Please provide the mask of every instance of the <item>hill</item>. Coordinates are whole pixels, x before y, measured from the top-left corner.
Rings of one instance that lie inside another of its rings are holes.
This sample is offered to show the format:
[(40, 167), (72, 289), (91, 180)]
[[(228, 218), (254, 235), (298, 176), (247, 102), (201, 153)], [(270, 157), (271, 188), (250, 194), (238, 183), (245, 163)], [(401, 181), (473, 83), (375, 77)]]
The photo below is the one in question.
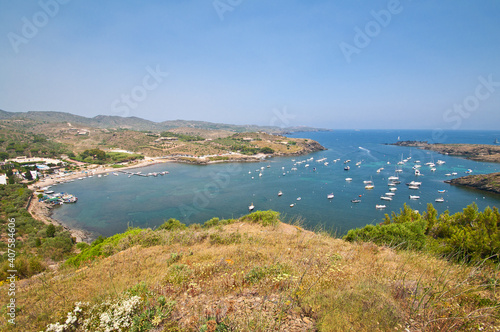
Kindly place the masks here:
[(63, 112), (47, 112), (43, 111), (15, 112), (8, 112), (0, 110), (0, 119), (9, 119), (13, 120), (18, 119), (32, 120), (44, 123), (70, 123), (75, 126), (89, 126), (97, 128), (103, 128), (128, 129), (140, 131), (149, 131), (158, 132), (180, 127), (185, 127), (206, 130), (222, 130), (234, 132), (247, 132), (260, 131), (280, 134), (301, 131), (326, 131), (329, 129), (323, 129), (308, 127), (297, 127), (283, 128), (275, 126), (238, 125), (215, 123), (200, 121), (174, 120), (159, 122), (155, 122), (135, 117), (124, 117), (103, 115), (99, 115), (92, 118), (85, 117)]
[[(132, 229), (107, 239), (98, 239), (90, 246), (80, 246), (81, 253), (69, 259), (58, 268), (16, 283), (16, 326), (8, 325), (5, 314), (0, 319), (0, 326), (11, 331), (106, 331), (116, 324), (128, 331), (397, 331), (477, 330), (497, 332), (500, 321), (497, 269), (490, 265), (466, 265), (453, 263), (422, 252), (401, 250), (366, 242), (346, 242), (324, 233), (304, 230), (300, 226), (281, 223), (277, 212), (259, 211), (237, 220), (211, 219), (204, 224), (187, 227), (172, 218), (157, 229)], [(7, 297), (1, 297), (0, 304), (5, 308)]]

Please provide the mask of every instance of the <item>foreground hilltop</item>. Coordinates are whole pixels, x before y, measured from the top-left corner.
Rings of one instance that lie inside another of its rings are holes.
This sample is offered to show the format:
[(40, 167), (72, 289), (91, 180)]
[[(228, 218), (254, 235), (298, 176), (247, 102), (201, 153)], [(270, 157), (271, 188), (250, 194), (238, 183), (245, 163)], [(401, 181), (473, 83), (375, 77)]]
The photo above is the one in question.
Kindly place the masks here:
[[(281, 223), (277, 211), (259, 211), (236, 220), (211, 219), (204, 224), (187, 227), (172, 218), (157, 229), (133, 229), (106, 239), (98, 239), (91, 246), (79, 245), (81, 253), (70, 258), (58, 268), (17, 282), (17, 300), (16, 326), (9, 325), (2, 314), (0, 325), (10, 331), (111, 331), (116, 323), (124, 331), (401, 331), (471, 330), (497, 331), (500, 325), (497, 269), (483, 264), (472, 266), (453, 263), (418, 251), (404, 251), (365, 242), (347, 242), (324, 233), (307, 231), (299, 226)], [(5, 307), (6, 298), (2, 297), (0, 304)]]

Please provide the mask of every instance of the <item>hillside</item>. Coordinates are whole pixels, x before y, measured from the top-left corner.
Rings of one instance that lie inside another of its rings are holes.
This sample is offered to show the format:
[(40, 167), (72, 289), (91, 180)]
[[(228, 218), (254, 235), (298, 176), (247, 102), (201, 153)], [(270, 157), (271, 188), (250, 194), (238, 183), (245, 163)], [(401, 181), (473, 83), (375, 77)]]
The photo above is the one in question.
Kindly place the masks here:
[(85, 117), (63, 112), (8, 112), (0, 110), (0, 120), (10, 119), (11, 120), (31, 120), (43, 123), (69, 123), (75, 126), (88, 126), (97, 128), (116, 129), (129, 129), (139, 131), (146, 131), (159, 132), (175, 128), (182, 127), (192, 128), (206, 130), (223, 130), (237, 133), (244, 132), (248, 132), (261, 131), (269, 133), (281, 134), (302, 131), (325, 131), (329, 130), (309, 127), (297, 127), (283, 128), (275, 126), (241, 125), (224, 124), (201, 121), (174, 120), (159, 122), (155, 122), (135, 117), (124, 117), (103, 115), (99, 115), (92, 118)]
[[(0, 326), (11, 331), (103, 331), (115, 323), (129, 327), (126, 331), (410, 331), (446, 331), (469, 330), (497, 331), (500, 323), (497, 267), (486, 265), (457, 265), (421, 252), (397, 250), (364, 242), (346, 242), (324, 233), (307, 231), (298, 226), (280, 223), (278, 212), (255, 212), (238, 220), (209, 220), (205, 224), (186, 227), (172, 219), (156, 230), (133, 229), (104, 240), (99, 239), (57, 269), (17, 282), (16, 304), (19, 309), (16, 315), (16, 327), (7, 324), (5, 314), (0, 319)], [(0, 303), (4, 309), (7, 298), (1, 297)]]
[(470, 175), (446, 181), (445, 182), (453, 185), (457, 185), (471, 188), (481, 190), (492, 192), (500, 195), (500, 173), (490, 173), (492, 174)]

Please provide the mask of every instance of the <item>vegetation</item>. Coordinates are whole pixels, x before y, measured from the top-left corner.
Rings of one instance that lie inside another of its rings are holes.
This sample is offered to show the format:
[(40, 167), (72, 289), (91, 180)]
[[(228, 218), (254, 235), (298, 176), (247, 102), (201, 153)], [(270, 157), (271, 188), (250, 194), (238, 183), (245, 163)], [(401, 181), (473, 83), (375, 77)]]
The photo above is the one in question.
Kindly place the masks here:
[(162, 138), (163, 137), (176, 137), (181, 141), (187, 142), (194, 141), (203, 141), (204, 139), (203, 137), (196, 135), (197, 136), (183, 134), (166, 131), (160, 134)]
[[(459, 264), (438, 258), (420, 250), (395, 250), (365, 242), (346, 242), (324, 233), (313, 233), (298, 226), (279, 223), (279, 213), (272, 211), (257, 211), (238, 220), (221, 220), (215, 217), (201, 225), (186, 226), (174, 219), (168, 220), (161, 229), (132, 229), (107, 239), (99, 238), (90, 246), (85, 246), (58, 271), (50, 272), (30, 280), (30, 285), (17, 294), (18, 313), (15, 326), (8, 326), (11, 331), (98, 331), (111, 330), (112, 322), (119, 322), (123, 331), (286, 331), (307, 330), (330, 331), (402, 331), (473, 330), (494, 331), (500, 322), (498, 264)], [(428, 225), (425, 216), (419, 218), (404, 211), (390, 220), (391, 225), (421, 222)], [(0, 320), (1, 329), (8, 327), (3, 314)], [(6, 299), (0, 297), (0, 305), (4, 306)]]
[(7, 226), (10, 220), (15, 220), (15, 248), (16, 252), (15, 263), (18, 274), (21, 278), (26, 278), (45, 270), (49, 261), (59, 261), (64, 259), (71, 253), (74, 246), (74, 242), (69, 233), (60, 226), (55, 226), (52, 224), (46, 225), (42, 222), (35, 219), (25, 209), (28, 200), (32, 193), (29, 189), (22, 185), (18, 184), (0, 186), (0, 221), (2, 232), (2, 239), (0, 243), (0, 280), (4, 280), (8, 276), (9, 264), (10, 263), (7, 249), (8, 245), (8, 238), (3, 236), (7, 233)]
[(144, 156), (139, 154), (134, 154), (119, 152), (110, 152), (106, 153), (105, 151), (96, 148), (94, 149), (86, 150), (81, 153), (77, 158), (75, 155), (74, 159), (80, 161), (88, 163), (97, 164), (117, 163), (121, 163), (135, 160), (144, 159)]
[(448, 211), (438, 216), (432, 204), (428, 204), (426, 213), (421, 215), (405, 205), (398, 216), (393, 212), (391, 218), (386, 214), (384, 223), (380, 225), (369, 225), (359, 229), (350, 230), (344, 238), (348, 241), (362, 241), (371, 242), (381, 245), (386, 245), (396, 248), (423, 250), (451, 258), (456, 261), (477, 262), (487, 259), (500, 262), (500, 214), (496, 206), (492, 209), (488, 207), (482, 212), (478, 211), (477, 205), (473, 203), (460, 212), (450, 215)]

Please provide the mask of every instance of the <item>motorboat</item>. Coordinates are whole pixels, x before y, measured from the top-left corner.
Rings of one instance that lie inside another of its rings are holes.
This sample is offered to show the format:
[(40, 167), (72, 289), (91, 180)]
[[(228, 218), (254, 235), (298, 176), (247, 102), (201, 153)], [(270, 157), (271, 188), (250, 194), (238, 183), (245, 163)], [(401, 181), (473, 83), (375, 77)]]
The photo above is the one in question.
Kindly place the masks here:
[(387, 192), (389, 193), (386, 193), (383, 195), (388, 196), (395, 196), (395, 193), (391, 192)]
[(436, 197), (435, 202), (437, 202), (441, 203), (445, 201), (443, 197), (439, 198), (437, 198)]
[(378, 205), (377, 203), (376, 208), (377, 209), (385, 209), (386, 207), (386, 205)]
[(352, 181), (352, 178), (347, 178), (344, 180), (348, 182)]
[(281, 192), (283, 191), (279, 191), (278, 194), (278, 196), (282, 196), (283, 193)]
[(351, 167), (348, 166), (344, 167), (345, 172), (346, 171), (349, 171), (351, 169), (349, 168)]
[(327, 195), (327, 199), (333, 199), (334, 198), (334, 194), (332, 193)]
[(382, 196), (380, 198), (381, 200), (392, 201), (392, 197)]
[(358, 199), (352, 199), (351, 202), (354, 203), (359, 203), (362, 201)]
[(420, 199), (420, 196), (416, 195), (409, 195), (409, 199), (414, 200)]
[(374, 185), (373, 184), (369, 184), (365, 186), (365, 189), (369, 190), (374, 189)]
[(255, 207), (252, 202), (251, 205), (248, 207), (249, 211), (255, 210), (254, 209)]

